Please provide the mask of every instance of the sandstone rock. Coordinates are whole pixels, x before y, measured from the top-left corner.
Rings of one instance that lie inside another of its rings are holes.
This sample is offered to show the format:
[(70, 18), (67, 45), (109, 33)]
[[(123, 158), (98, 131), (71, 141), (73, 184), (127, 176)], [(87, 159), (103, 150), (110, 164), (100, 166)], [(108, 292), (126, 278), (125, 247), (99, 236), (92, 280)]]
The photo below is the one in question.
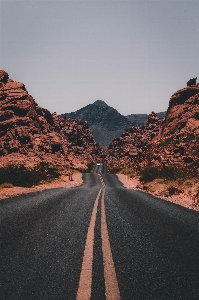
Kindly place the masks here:
[(190, 132), (190, 121), (192, 118), (192, 123), (196, 122), (196, 126), (192, 126), (193, 134), (197, 130), (198, 132), (199, 109), (199, 87), (187, 87), (176, 92), (170, 99), (169, 106), (162, 128), (162, 134), (161, 132), (162, 137), (165, 137), (181, 131), (186, 132), (184, 131)]
[(97, 161), (101, 153), (102, 149), (95, 141), (86, 121), (74, 119), (66, 118), (65, 119), (58, 117), (56, 113), (52, 114), (46, 109), (39, 107), (31, 95), (29, 95), (23, 83), (12, 81), (4, 70), (0, 70), (0, 156), (1, 154), (0, 167), (9, 163), (14, 163), (21, 162), (31, 166), (37, 164), (41, 161), (46, 161), (58, 166), (62, 170), (66, 169), (70, 166), (77, 168), (86, 168), (86, 161), (91, 160)]
[(171, 166), (175, 165), (192, 169), (199, 173), (199, 98), (199, 86), (190, 86), (176, 92), (170, 99), (169, 105), (166, 116), (164, 120), (160, 119), (153, 111), (149, 116), (144, 126), (140, 127), (132, 126), (122, 134), (120, 138), (113, 140), (107, 151), (107, 157), (114, 163), (118, 164), (122, 167), (132, 168), (134, 171), (139, 170), (147, 166)]
[(7, 81), (9, 77), (8, 73), (3, 70), (0, 70), (0, 82), (2, 83), (6, 83), (6, 81)]
[(128, 129), (122, 134), (120, 138), (115, 139), (109, 146), (108, 151), (108, 155), (116, 159), (126, 155), (127, 154), (132, 158), (136, 159), (138, 163), (140, 155), (145, 152), (145, 146), (146, 146), (154, 139), (158, 136), (161, 126), (160, 126), (162, 123), (162, 119), (157, 116), (153, 111), (149, 116), (144, 126), (140, 127), (133, 126)]

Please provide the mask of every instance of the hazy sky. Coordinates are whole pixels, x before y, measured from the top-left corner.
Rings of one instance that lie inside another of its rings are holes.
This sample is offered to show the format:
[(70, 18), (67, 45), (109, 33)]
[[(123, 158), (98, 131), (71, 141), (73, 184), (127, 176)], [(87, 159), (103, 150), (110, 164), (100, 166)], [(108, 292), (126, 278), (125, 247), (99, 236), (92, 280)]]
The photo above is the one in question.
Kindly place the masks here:
[(135, 113), (149, 113), (153, 110), (158, 112), (167, 110), (170, 97), (175, 91), (186, 86), (188, 80), (199, 75), (199, 0), (164, 0), (160, 1), (124, 0), (92, 0), (82, 1), (70, 0), (66, 1), (30, 0), (20, 1), (0, 0), (0, 44), (1, 48), (0, 61), (0, 68), (8, 72), (11, 79), (24, 83), (28, 91), (39, 105), (59, 114), (76, 110), (99, 99), (104, 101), (124, 115)]

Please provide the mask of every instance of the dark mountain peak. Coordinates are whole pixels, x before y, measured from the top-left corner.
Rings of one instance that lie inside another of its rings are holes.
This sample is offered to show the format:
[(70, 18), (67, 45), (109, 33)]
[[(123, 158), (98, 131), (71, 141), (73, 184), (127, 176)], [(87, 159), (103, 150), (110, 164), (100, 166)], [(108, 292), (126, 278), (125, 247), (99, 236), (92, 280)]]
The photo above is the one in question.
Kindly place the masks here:
[(95, 105), (106, 108), (109, 106), (102, 100), (97, 100), (92, 104)]
[[(95, 140), (102, 146), (107, 147), (111, 141), (115, 138), (120, 136), (125, 130), (131, 126), (142, 126), (146, 123), (148, 116), (147, 114), (133, 114), (126, 117), (120, 114), (117, 110), (112, 107), (108, 105), (102, 100), (97, 100), (92, 104), (90, 104), (74, 112), (62, 114), (61, 117), (68, 116), (66, 117), (86, 120), (93, 133)], [(158, 118), (155, 113), (154, 119)]]

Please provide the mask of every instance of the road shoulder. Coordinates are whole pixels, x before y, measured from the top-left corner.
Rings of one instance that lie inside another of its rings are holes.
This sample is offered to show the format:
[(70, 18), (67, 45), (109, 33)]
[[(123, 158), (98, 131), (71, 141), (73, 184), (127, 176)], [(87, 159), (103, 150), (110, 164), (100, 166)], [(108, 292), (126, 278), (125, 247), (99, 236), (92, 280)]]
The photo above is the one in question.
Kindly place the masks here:
[(26, 187), (18, 187), (4, 188), (0, 189), (0, 200), (17, 196), (24, 194), (28, 194), (34, 192), (40, 191), (48, 189), (57, 188), (70, 188), (79, 186), (83, 184), (82, 173), (76, 173), (72, 176), (73, 180), (71, 181), (69, 181), (69, 177), (67, 176), (61, 176), (60, 178), (55, 180), (51, 182), (46, 182), (33, 187), (28, 188)]
[(165, 197), (161, 195), (157, 184), (157, 188), (154, 192), (154, 190), (147, 190), (147, 191), (143, 189), (143, 186), (138, 179), (139, 178), (133, 177), (135, 178), (130, 178), (126, 175), (122, 174), (117, 174), (118, 179), (121, 181), (124, 186), (125, 187), (129, 189), (140, 190), (153, 195), (161, 199), (186, 207), (186, 208), (194, 210), (199, 211), (199, 203), (196, 204), (194, 201), (193, 197), (185, 194), (175, 195)]

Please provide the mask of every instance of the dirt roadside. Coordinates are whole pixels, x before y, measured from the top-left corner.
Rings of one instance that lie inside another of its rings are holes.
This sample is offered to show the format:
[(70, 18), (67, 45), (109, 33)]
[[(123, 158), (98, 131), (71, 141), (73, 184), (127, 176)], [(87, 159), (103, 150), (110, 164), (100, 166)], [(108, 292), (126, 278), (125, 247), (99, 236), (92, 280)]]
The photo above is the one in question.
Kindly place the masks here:
[(144, 191), (157, 197), (177, 204), (193, 210), (199, 211), (199, 203), (195, 201), (193, 194), (190, 191), (192, 190), (188, 190), (183, 192), (178, 195), (166, 196), (163, 195), (166, 194), (165, 189), (165, 185), (157, 182), (155, 185), (155, 183), (150, 185), (144, 186), (148, 190), (144, 190), (143, 186), (140, 182), (138, 178), (134, 177), (135, 178), (130, 178), (126, 175), (122, 174), (117, 174), (119, 180), (123, 183), (124, 187), (131, 189), (139, 190)]
[[(29, 188), (23, 187), (0, 188), (0, 200), (16, 196), (33, 192), (41, 191), (47, 189), (63, 187), (66, 188), (70, 188), (82, 185), (83, 184), (82, 173), (75, 173), (73, 176), (73, 180), (69, 181), (69, 176), (61, 176), (60, 178), (53, 181), (49, 183), (44, 183), (34, 187)], [(166, 196), (163, 195), (164, 189), (163, 185), (158, 183), (151, 188), (144, 192), (146, 192), (164, 200), (172, 202), (193, 210), (199, 211), (199, 204), (194, 201), (193, 195), (186, 193), (182, 193), (178, 195)], [(118, 179), (123, 183), (124, 187), (131, 189), (139, 190), (144, 191), (143, 186), (137, 178), (130, 178), (126, 175), (122, 174), (117, 174)]]
[(76, 173), (72, 175), (73, 180), (71, 181), (69, 181), (69, 177), (67, 176), (61, 176), (60, 178), (48, 183), (47, 182), (33, 187), (28, 188), (24, 187), (20, 187), (2, 188), (0, 190), (0, 200), (24, 194), (27, 194), (33, 192), (41, 191), (46, 189), (57, 188), (61, 187), (68, 188), (79, 186), (83, 184), (82, 173)]

